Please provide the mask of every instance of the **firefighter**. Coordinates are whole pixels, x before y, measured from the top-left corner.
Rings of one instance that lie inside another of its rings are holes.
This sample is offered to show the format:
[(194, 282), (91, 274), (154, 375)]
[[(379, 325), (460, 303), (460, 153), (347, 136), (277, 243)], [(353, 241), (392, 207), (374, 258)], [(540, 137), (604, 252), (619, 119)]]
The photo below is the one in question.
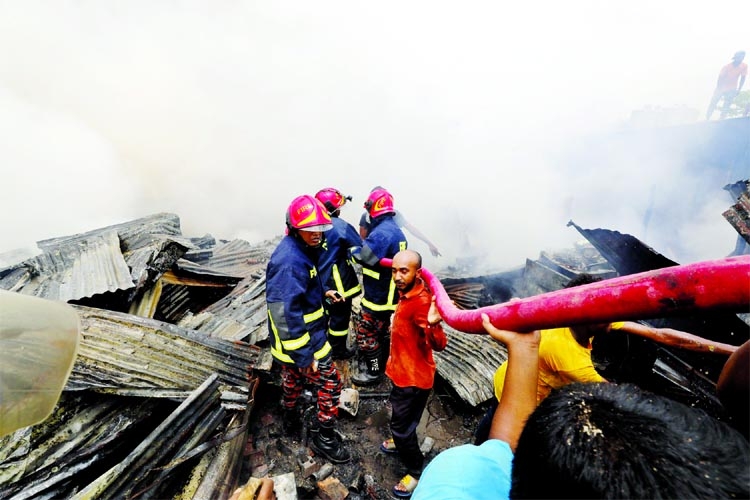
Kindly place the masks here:
[[(400, 211), (394, 210), (393, 220), (397, 224), (399, 228), (405, 229), (414, 236), (425, 243), (434, 257), (442, 256), (438, 249), (431, 240), (414, 225), (408, 221), (406, 219)], [(367, 235), (371, 228), (370, 216), (367, 210), (360, 216), (359, 227), (359, 234), (362, 239), (366, 238)], [(386, 189), (381, 186), (376, 186), (370, 191), (374, 191), (380, 189)]]
[(398, 299), (395, 286), (391, 276), (391, 270), (378, 265), (382, 258), (392, 258), (398, 252), (407, 248), (407, 242), (405, 236), (393, 219), (395, 214), (393, 197), (386, 189), (374, 189), (363, 204), (371, 219), (371, 228), (360, 249), (354, 251), (353, 256), (362, 266), (362, 284), (364, 291), (361, 303), (360, 317), (357, 323), (357, 339), (358, 355), (357, 370), (351, 379), (354, 384), (366, 386), (379, 383), (383, 378), (383, 365), (387, 359), (390, 345), (389, 324)]
[(301, 428), (301, 413), (304, 409), (297, 406), (306, 381), (312, 383), (317, 389), (317, 429), (311, 441), (311, 449), (334, 463), (343, 463), (351, 458), (335, 431), (342, 381), (331, 356), (331, 347), (327, 339), (327, 320), (323, 305), (324, 293), (316, 265), (324, 239), (324, 232), (333, 228), (331, 219), (325, 207), (314, 196), (302, 195), (292, 201), (286, 213), (287, 233), (272, 254), (266, 268), (266, 297), (272, 359), (281, 365), (283, 420), (285, 433), (297, 433)]
[(362, 246), (362, 241), (355, 227), (339, 217), (341, 208), (351, 197), (345, 197), (339, 190), (329, 187), (318, 191), (315, 196), (326, 208), (332, 219), (333, 229), (327, 232), (318, 266), (326, 293), (326, 307), (328, 314), (328, 338), (331, 345), (333, 359), (348, 359), (354, 354), (347, 346), (353, 298), (362, 292), (354, 265), (349, 256), (350, 248)]

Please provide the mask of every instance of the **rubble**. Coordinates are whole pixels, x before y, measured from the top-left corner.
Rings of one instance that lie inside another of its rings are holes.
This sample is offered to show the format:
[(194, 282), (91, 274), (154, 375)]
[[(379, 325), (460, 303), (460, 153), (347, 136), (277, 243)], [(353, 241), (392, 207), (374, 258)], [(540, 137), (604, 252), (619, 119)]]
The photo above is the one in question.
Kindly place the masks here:
[[(351, 387), (349, 361), (337, 361), (345, 387), (339, 428), (354, 457), (350, 463), (333, 466), (313, 454), (306, 446), (307, 431), (298, 442), (282, 434), (279, 413), (279, 377), (269, 353), (265, 303), (265, 263), (279, 239), (252, 245), (241, 240), (218, 241), (209, 235), (192, 239), (181, 234), (179, 220), (175, 214), (155, 215), (73, 236), (40, 241), (40, 254), (0, 268), (0, 288), (73, 304), (81, 319), (83, 338), (73, 371), (55, 412), (48, 420), (0, 439), (0, 498), (226, 498), (250, 477), (274, 477), (277, 498), (384, 498), (403, 473), (397, 458), (379, 453), (378, 444), (389, 435), (388, 380), (369, 388)], [(461, 276), (448, 267), (439, 277), (452, 300), (461, 308), (470, 309), (556, 290), (578, 272), (591, 272), (607, 278), (675, 264), (631, 236), (601, 229), (586, 230), (570, 223), (586, 240), (570, 249), (543, 253), (515, 269), (475, 276)], [(418, 431), (427, 461), (446, 448), (471, 441), (474, 428), (491, 398), (493, 372), (508, 357), (505, 348), (484, 335), (462, 333), (446, 325), (448, 348), (435, 355), (438, 377)], [(608, 379), (635, 381), (650, 389), (705, 409), (717, 418), (727, 418), (713, 392), (721, 360), (668, 348), (623, 334), (595, 347), (594, 360)], [(749, 338), (748, 324), (735, 314), (655, 320), (656, 326), (670, 326), (737, 346)], [(736, 207), (729, 218), (738, 227), (747, 227), (747, 213)]]

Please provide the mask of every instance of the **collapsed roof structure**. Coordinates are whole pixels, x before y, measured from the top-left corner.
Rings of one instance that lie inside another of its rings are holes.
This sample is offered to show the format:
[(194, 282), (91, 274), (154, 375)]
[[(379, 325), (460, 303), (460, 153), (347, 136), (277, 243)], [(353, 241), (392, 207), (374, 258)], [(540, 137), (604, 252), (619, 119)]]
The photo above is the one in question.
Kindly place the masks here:
[[(45, 498), (227, 498), (246, 474), (263, 470), (291, 482), (289, 499), (314, 469), (290, 466), (281, 472), (267, 463), (250, 472), (244, 462), (256, 392), (261, 385), (277, 382), (268, 347), (265, 301), (265, 265), (278, 239), (252, 245), (242, 240), (218, 241), (211, 236), (189, 237), (182, 234), (178, 215), (161, 213), (85, 233), (38, 242), (40, 254), (0, 268), (0, 289), (70, 303), (80, 315), (83, 339), (68, 384), (51, 418), (0, 439), (0, 499)], [(607, 278), (677, 265), (634, 237), (605, 229), (586, 229), (570, 222), (586, 241), (569, 250), (544, 253), (513, 270), (468, 277), (449, 267), (438, 273), (442, 284), (457, 306), (470, 309), (558, 290), (574, 275), (585, 271)], [(715, 382), (723, 360), (714, 356), (686, 352), (622, 333), (594, 346), (595, 361), (605, 377), (619, 381), (630, 381), (710, 412), (714, 417), (731, 421), (715, 395)], [(448, 348), (437, 355), (438, 377), (461, 404), (478, 408), (492, 398), (492, 374), (506, 358), (506, 350), (484, 335), (463, 334), (447, 326)], [(697, 316), (651, 320), (651, 324), (684, 330), (720, 342), (739, 345), (750, 338), (747, 315), (708, 312)], [(736, 254), (747, 254), (750, 243), (750, 205), (747, 180), (727, 188), (735, 203), (723, 215), (739, 234)], [(307, 492), (322, 498), (378, 498), (379, 490), (370, 482), (346, 478), (347, 489), (318, 484)]]
[[(272, 371), (265, 326), (264, 265), (276, 242), (251, 245), (241, 241), (217, 242), (210, 237), (188, 238), (180, 234), (177, 215), (158, 214), (71, 237), (40, 241), (40, 255), (0, 270), (0, 288), (73, 304), (81, 318), (83, 341), (65, 392), (52, 418), (0, 440), (0, 498), (67, 497), (72, 495), (82, 498), (158, 497), (201, 498), (200, 492), (211, 491), (211, 497), (227, 493), (240, 480), (241, 462), (253, 400), (261, 375)], [(450, 296), (466, 309), (559, 289), (570, 277), (585, 270), (607, 276), (674, 264), (628, 235), (606, 230), (588, 230), (574, 226), (591, 244), (556, 254), (543, 252), (538, 260), (528, 260), (523, 268), (482, 276), (463, 278), (446, 276), (441, 279)], [(613, 378), (635, 377), (652, 387), (670, 388), (671, 395), (704, 407), (721, 417), (721, 408), (710, 386), (717, 373), (716, 361), (706, 357), (686, 360), (686, 354), (630, 338), (626, 350), (620, 344), (601, 351)], [(449, 347), (437, 355), (438, 374), (466, 404), (477, 406), (492, 398), (492, 375), (507, 353), (487, 336), (462, 334), (448, 327)], [(704, 337), (735, 343), (747, 339), (747, 325), (732, 314), (706, 319)], [(629, 366), (630, 373), (614, 374), (612, 366)], [(624, 270), (620, 261), (636, 267)], [(624, 364), (622, 355), (634, 358)], [(701, 322), (690, 321), (692, 330)]]

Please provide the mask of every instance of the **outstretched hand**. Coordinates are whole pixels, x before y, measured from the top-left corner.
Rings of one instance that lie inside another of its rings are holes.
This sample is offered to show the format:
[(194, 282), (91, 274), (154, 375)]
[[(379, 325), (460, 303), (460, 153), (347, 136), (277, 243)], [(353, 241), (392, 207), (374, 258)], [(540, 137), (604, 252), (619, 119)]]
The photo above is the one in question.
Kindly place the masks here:
[(541, 332), (537, 330), (527, 333), (523, 333), (500, 329), (496, 328), (491, 322), (488, 315), (482, 312), (481, 316), (484, 329), (493, 339), (504, 344), (509, 348), (512, 346), (527, 346), (535, 349), (538, 348), (541, 337)]
[(432, 244), (430, 244), (429, 247), (429, 249), (432, 255), (435, 257), (441, 256), (441, 254), (436, 246)]

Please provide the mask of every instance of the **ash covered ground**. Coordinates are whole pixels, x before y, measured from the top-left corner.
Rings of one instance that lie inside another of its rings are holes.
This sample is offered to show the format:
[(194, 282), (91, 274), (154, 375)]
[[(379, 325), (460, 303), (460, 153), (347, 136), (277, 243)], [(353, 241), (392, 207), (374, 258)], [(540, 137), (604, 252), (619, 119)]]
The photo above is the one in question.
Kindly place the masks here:
[[(346, 498), (353, 499), (392, 499), (391, 489), (405, 473), (397, 455), (387, 455), (378, 450), (380, 443), (389, 437), (390, 410), (387, 399), (392, 383), (386, 378), (376, 387), (355, 387), (359, 392), (359, 404), (356, 417), (340, 410), (338, 429), (352, 455), (352, 460), (345, 464), (333, 464), (333, 469), (322, 486), (314, 476), (320, 473), (319, 468), (329, 469), (326, 459), (315, 454), (301, 439), (292, 439), (282, 433), (279, 381), (273, 375), (257, 389), (252, 415), (242, 481), (250, 477), (277, 476), (294, 472), (297, 498), (304, 499)], [(484, 408), (467, 405), (450, 392), (450, 388), (436, 376), (436, 383), (417, 431), (421, 443), (427, 437), (435, 441), (425, 455), (427, 464), (436, 454), (445, 449), (473, 441), (473, 433), (484, 412)], [(351, 360), (337, 361), (345, 388), (353, 386), (349, 381)]]

